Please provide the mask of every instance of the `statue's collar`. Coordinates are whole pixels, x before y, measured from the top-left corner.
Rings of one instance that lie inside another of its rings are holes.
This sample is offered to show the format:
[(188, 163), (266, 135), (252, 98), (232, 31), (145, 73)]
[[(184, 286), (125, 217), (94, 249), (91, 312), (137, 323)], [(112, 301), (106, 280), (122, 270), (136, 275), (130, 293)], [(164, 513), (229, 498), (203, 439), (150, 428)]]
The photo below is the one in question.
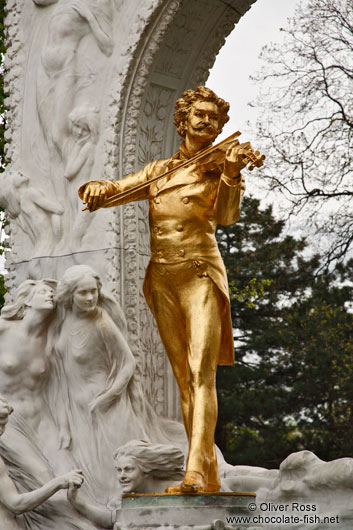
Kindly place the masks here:
[[(190, 154), (185, 145), (185, 141), (180, 144), (179, 152), (176, 153), (172, 158), (172, 160), (186, 160), (190, 158), (196, 154), (199, 154), (197, 153), (196, 153), (193, 155)], [(207, 146), (206, 145), (205, 150), (208, 146), (209, 148), (211, 144)]]

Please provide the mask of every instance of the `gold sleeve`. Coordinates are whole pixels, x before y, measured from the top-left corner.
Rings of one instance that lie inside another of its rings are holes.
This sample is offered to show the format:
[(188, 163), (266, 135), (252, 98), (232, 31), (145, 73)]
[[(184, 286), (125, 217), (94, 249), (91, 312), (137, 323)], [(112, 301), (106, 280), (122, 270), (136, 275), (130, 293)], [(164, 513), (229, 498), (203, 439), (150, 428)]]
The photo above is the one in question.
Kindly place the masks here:
[(240, 216), (240, 209), (245, 189), (245, 182), (242, 177), (234, 179), (231, 179), (222, 174), (220, 180), (218, 188), (217, 195), (214, 206), (214, 216), (217, 223), (224, 226), (231, 225), (237, 222)]

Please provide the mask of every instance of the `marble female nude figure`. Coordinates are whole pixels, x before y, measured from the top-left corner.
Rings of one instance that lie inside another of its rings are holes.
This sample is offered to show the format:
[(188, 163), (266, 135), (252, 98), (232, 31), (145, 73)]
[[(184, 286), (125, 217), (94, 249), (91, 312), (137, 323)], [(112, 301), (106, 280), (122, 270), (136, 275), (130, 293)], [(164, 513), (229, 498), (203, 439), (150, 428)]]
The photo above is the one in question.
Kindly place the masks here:
[(3, 307), (0, 323), (0, 391), (3, 396), (10, 400), (16, 412), (12, 416), (6, 433), (3, 437), (1, 445), (8, 455), (12, 455), (16, 462), (43, 483), (52, 478), (47, 463), (41, 462), (35, 454), (30, 455), (28, 446), (23, 451), (27, 437), (40, 449), (46, 459), (54, 465), (60, 467), (60, 457), (59, 448), (68, 448), (69, 444), (66, 415), (54, 419), (45, 396), (50, 376), (50, 361), (46, 355), (47, 329), (55, 308), (54, 297), (56, 282), (49, 280), (27, 280), (21, 284), (16, 293), (14, 302)]
[[(1, 457), (0, 458), (0, 518), (2, 530), (18, 530), (21, 528), (16, 520), (16, 516), (32, 510), (54, 495), (57, 492), (62, 489), (67, 489), (70, 487), (80, 488), (84, 479), (80, 470), (73, 470), (63, 475), (52, 479), (47, 483), (36, 490), (27, 493), (19, 494), (15, 486)], [(4, 434), (9, 415), (13, 412), (13, 408), (9, 404), (4, 398), (0, 396), (0, 436)]]
[(39, 116), (49, 148), (54, 148), (62, 157), (63, 143), (68, 131), (68, 117), (74, 106), (78, 79), (77, 70), (77, 53), (80, 43), (85, 36), (92, 35), (98, 47), (103, 54), (108, 57), (113, 53), (113, 42), (111, 34), (111, 25), (113, 13), (111, 0), (100, 0), (96, 1), (88, 0), (33, 0), (38, 7), (55, 5), (50, 17), (48, 25), (48, 38), (42, 56), (43, 75), (38, 80), (38, 90), (37, 101)]
[[(54, 295), (57, 282), (53, 280), (26, 280), (19, 287), (14, 296), (14, 302), (4, 305), (0, 321), (0, 394), (11, 402), (15, 412), (10, 416), (7, 427), (0, 440), (0, 452), (13, 479), (22, 494), (40, 488), (57, 476), (77, 467), (72, 458), (70, 450), (71, 440), (66, 412), (63, 407), (58, 407), (54, 410), (53, 402), (63, 403), (63, 398), (60, 387), (53, 396), (52, 383), (56, 378), (55, 365), (46, 352), (47, 334), (55, 309)], [(48, 530), (71, 530), (78, 527), (87, 530), (92, 528), (91, 524), (84, 521), (66, 502), (63, 496), (58, 493), (53, 499), (41, 505), (34, 511), (26, 512), (23, 517), (30, 528), (44, 528)]]

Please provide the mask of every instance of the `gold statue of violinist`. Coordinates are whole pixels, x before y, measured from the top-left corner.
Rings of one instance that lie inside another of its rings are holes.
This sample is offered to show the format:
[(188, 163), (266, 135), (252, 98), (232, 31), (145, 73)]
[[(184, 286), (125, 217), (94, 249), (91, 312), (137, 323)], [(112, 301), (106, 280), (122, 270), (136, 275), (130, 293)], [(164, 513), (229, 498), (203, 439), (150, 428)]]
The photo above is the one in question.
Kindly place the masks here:
[(219, 492), (220, 486), (214, 439), (217, 416), (217, 401), (215, 381), (217, 364), (230, 365), (234, 362), (234, 350), (227, 277), (215, 237), (216, 225), (231, 225), (239, 220), (241, 203), (245, 187), (240, 171), (249, 163), (253, 166), (262, 166), (264, 157), (253, 151), (249, 143), (240, 144), (235, 138), (241, 133), (237, 133), (214, 147), (210, 146), (228, 120), (229, 104), (208, 88), (201, 86), (193, 90), (188, 90), (177, 100), (174, 122), (184, 140), (178, 153), (168, 159), (151, 162), (141, 170), (118, 181), (90, 181), (79, 188), (79, 195), (90, 211), (138, 200), (149, 199), (151, 242), (151, 259), (147, 268), (143, 288), (146, 299), (157, 322), (159, 331), (179, 386), (184, 423), (189, 442), (189, 451), (184, 479), (180, 486), (168, 488), (169, 492), (191, 493)]

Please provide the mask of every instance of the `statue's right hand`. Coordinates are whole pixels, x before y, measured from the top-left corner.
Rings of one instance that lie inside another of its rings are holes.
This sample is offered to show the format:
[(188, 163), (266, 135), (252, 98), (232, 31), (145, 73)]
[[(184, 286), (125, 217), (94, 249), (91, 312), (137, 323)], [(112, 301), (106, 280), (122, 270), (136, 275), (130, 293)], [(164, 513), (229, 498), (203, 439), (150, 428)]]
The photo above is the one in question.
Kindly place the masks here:
[(87, 208), (92, 212), (101, 207), (101, 206), (108, 195), (107, 191), (107, 185), (103, 182), (92, 181), (87, 183), (85, 187), (84, 193), (82, 199), (83, 203), (87, 204)]

